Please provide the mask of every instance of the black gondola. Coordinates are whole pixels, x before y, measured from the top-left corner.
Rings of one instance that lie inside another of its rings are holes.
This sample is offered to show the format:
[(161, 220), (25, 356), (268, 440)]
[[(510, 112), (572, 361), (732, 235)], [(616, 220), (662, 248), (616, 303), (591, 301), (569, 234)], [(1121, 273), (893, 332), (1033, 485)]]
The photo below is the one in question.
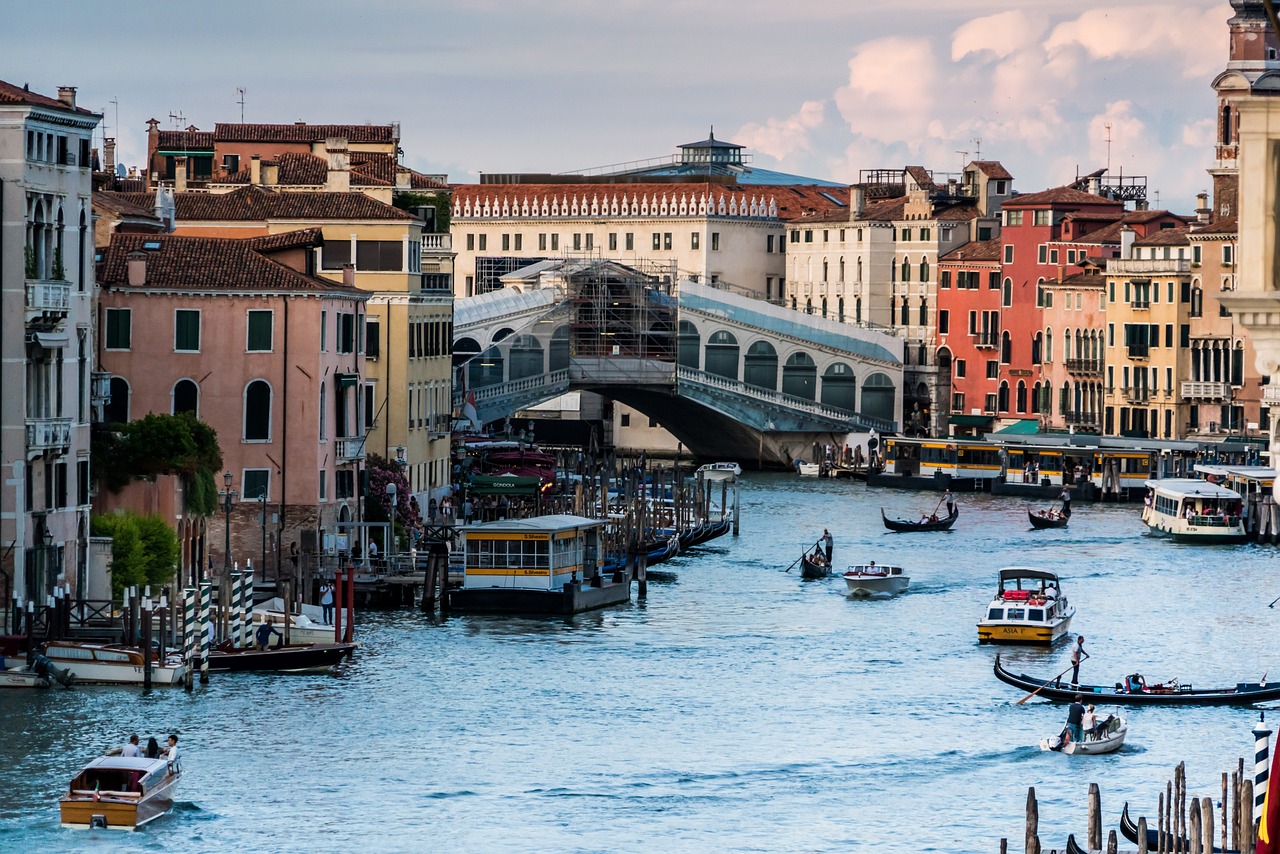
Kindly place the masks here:
[(824, 563), (817, 563), (810, 560), (808, 555), (801, 557), (801, 565), (802, 569), (801, 576), (804, 579), (818, 579), (827, 577), (831, 570), (830, 566)]
[(1028, 509), (1028, 515), (1031, 526), (1036, 529), (1064, 528), (1068, 525), (1069, 517), (1064, 515), (1059, 515), (1052, 517), (1044, 516), (1040, 516)]
[(949, 530), (958, 518), (959, 510), (956, 506), (949, 516), (936, 520), (927, 520), (919, 522), (912, 522), (904, 519), (898, 520), (889, 520), (882, 507), (882, 519), (886, 528), (895, 532), (944, 531)]
[[(1130, 843), (1138, 844), (1138, 827), (1129, 816), (1128, 805), (1126, 801), (1120, 821), (1120, 832)], [(1153, 851), (1157, 850), (1160, 836), (1158, 829), (1149, 827), (1147, 831), (1148, 843), (1148, 850)], [(1238, 849), (1229, 849), (1225, 850), (1215, 845), (1212, 850), (1218, 854), (1239, 854)], [(1179, 850), (1189, 851), (1189, 841), (1183, 836)], [(1168, 840), (1167, 844), (1171, 847), (1177, 844), (1173, 840)]]
[(1072, 685), (1068, 682), (1041, 679), (1004, 670), (998, 654), (994, 664), (994, 675), (1002, 681), (1028, 692), (1038, 691), (1037, 696), (1057, 702), (1072, 702), (1077, 694), (1082, 694), (1087, 703), (1107, 703), (1130, 706), (1149, 705), (1247, 705), (1280, 699), (1280, 682), (1264, 685), (1257, 683), (1238, 683), (1234, 688), (1194, 689), (1189, 685), (1156, 686), (1130, 693), (1122, 691), (1120, 686)]
[(281, 646), (260, 650), (251, 648), (243, 649), (225, 649), (215, 648), (210, 651), (208, 665), (210, 671), (257, 671), (300, 672), (326, 669), (340, 663), (342, 659), (352, 654), (356, 644), (336, 643)]

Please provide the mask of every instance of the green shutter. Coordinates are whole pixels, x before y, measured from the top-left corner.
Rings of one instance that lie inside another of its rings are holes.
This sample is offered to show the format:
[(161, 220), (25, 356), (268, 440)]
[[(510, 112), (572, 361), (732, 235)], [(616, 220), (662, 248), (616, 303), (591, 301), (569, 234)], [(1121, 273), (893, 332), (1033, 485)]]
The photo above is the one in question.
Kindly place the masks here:
[(184, 310), (178, 309), (175, 314), (175, 340), (174, 349), (178, 351), (198, 351), (200, 347), (200, 313), (196, 310)]
[(273, 312), (262, 310), (250, 310), (248, 314), (248, 350), (255, 352), (268, 352), (272, 350), (273, 340)]

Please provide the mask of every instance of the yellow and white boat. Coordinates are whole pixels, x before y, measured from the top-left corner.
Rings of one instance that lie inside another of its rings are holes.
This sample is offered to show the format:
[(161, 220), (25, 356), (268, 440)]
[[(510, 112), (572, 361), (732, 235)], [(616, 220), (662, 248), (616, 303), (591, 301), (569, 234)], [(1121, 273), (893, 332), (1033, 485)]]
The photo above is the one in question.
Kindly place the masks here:
[(1000, 588), (988, 607), (984, 616), (978, 623), (979, 643), (1031, 644), (1050, 645), (1067, 633), (1074, 610), (1061, 590), (1058, 578), (1055, 574), (1044, 570), (1022, 567), (1009, 567), (999, 571)]

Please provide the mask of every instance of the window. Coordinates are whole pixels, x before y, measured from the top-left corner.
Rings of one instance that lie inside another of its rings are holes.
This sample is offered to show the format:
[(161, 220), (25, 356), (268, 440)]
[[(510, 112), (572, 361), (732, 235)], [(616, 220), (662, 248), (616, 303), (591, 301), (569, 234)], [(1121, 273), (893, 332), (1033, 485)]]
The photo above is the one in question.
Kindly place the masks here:
[(327, 311), (322, 310), (320, 314), (320, 348), (321, 352), (327, 352)]
[(172, 398), (171, 405), (172, 413), (176, 415), (186, 412), (190, 412), (194, 415), (198, 414), (198, 387), (195, 382), (189, 379), (183, 379), (174, 384), (172, 391)]
[(269, 310), (249, 310), (247, 326), (247, 351), (252, 352), (270, 352), (273, 347), (273, 312)]
[(618, 247), (617, 234), (611, 232), (608, 236), (608, 249), (611, 251), (616, 251)]
[(1231, 265), (1233, 262), (1233, 244), (1228, 243), (1223, 245), (1222, 250), (1222, 263), (1225, 265)]
[(319, 486), (318, 495), (318, 500), (323, 502), (328, 500), (327, 491), (327, 470), (321, 469), (318, 473), (318, 482)]
[(510, 251), (510, 234), (505, 233), (501, 235), (501, 239), (502, 251)]
[(1200, 264), (1202, 260), (1202, 244), (1195, 244), (1192, 248), (1192, 261), (1196, 264)]
[(813, 243), (813, 229), (806, 229), (804, 232), (804, 243)]
[(1003, 250), (1003, 263), (1008, 264), (1013, 263), (1014, 257), (1014, 247), (1010, 244), (1005, 244)]
[(538, 236), (538, 247), (539, 251), (547, 251), (547, 233), (540, 233)]
[(1038, 210), (1034, 212), (1034, 225), (1039, 226), (1048, 226), (1052, 224), (1052, 212), (1048, 210)]
[(1038, 247), (1038, 263), (1043, 264), (1047, 264), (1047, 246), (1041, 243)]
[(269, 497), (269, 491), (270, 469), (245, 469), (243, 473), (241, 495), (242, 500), (257, 501), (264, 497)]
[(244, 396), (243, 438), (246, 442), (270, 441), (272, 391), (268, 383), (262, 380), (255, 380), (247, 385)]
[(673, 243), (672, 237), (673, 237), (672, 233), (663, 233), (663, 249), (668, 251), (672, 249)]
[(178, 352), (198, 352), (200, 348), (200, 310), (178, 309), (175, 311), (174, 330), (174, 350)]
[(1058, 265), (1060, 256), (1058, 249), (1051, 249), (1049, 253), (1049, 263), (1052, 265)]
[(630, 413), (620, 413), (620, 426), (625, 428), (630, 426)]
[[(938, 330), (939, 334), (949, 334), (949, 310), (940, 310), (938, 313)], [(925, 304), (922, 301), (921, 309), (923, 314), (925, 310)], [(922, 323), (926, 322), (922, 320)]]
[(790, 243), (800, 243), (800, 233), (798, 229), (790, 231)]
[(698, 250), (700, 247), (700, 234), (697, 232), (693, 232), (691, 235), (691, 250)]
[(1009, 307), (1012, 305), (1012, 283), (1010, 278), (1006, 277), (1003, 281), (1002, 292), (1002, 306)]
[(337, 325), (337, 353), (342, 354), (349, 354), (355, 351), (355, 313), (338, 313), (335, 318)]
[(1006, 220), (1005, 224), (1012, 227), (1021, 226), (1023, 222), (1024, 211), (1009, 210), (1011, 211), (1005, 211)]
[(999, 379), (999, 362), (996, 360), (988, 360), (987, 363), (986, 377), (989, 379)]
[(661, 233), (655, 232), (652, 235), (652, 250), (661, 250)]
[(774, 253), (774, 235), (767, 235), (766, 242), (766, 253)]
[(106, 349), (111, 350), (129, 350), (131, 346), (131, 309), (117, 308), (107, 308), (106, 313)]
[(955, 369), (955, 376), (961, 378), (966, 377), (967, 367), (967, 360), (963, 359), (957, 359), (953, 362)]
[(951, 289), (951, 271), (940, 271), (939, 276), (939, 287), (942, 289)]
[(558, 251), (559, 247), (559, 237), (558, 233), (553, 233), (550, 235), (551, 245), (551, 251)]
[(720, 247), (720, 236), (718, 232), (711, 232), (711, 251), (719, 251)]
[(625, 249), (628, 251), (634, 251), (634, 233), (625, 233)]
[[(403, 249), (401, 241), (391, 240), (358, 240), (356, 246), (356, 269), (363, 271), (403, 271)], [(480, 235), (480, 249), (484, 249), (485, 235)]]
[(380, 354), (380, 320), (372, 318), (367, 318), (365, 326), (365, 352), (368, 358), (375, 359), (379, 358)]
[(487, 248), (487, 235), (482, 233), (478, 235), (478, 247), (480, 251), (485, 251)]

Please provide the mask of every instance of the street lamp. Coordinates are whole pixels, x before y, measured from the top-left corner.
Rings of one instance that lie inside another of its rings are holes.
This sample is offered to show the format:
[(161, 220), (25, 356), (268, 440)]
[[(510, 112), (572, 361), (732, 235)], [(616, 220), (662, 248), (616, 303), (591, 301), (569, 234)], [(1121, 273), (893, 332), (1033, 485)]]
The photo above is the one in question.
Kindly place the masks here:
[(230, 520), (233, 497), (238, 494), (231, 489), (232, 481), (232, 475), (229, 470), (224, 472), (224, 490), (222, 494), (224, 501), (225, 527), (224, 582), (229, 581), (232, 563), (230, 548)]
[(394, 529), (397, 510), (397, 485), (393, 482), (388, 482), (385, 489), (389, 499), (389, 526), (388, 530), (389, 534), (385, 544), (388, 572), (393, 564), (395, 551), (394, 547), (395, 539)]
[[(266, 574), (266, 526), (267, 520), (266, 511), (267, 497), (265, 486), (259, 496), (261, 516), (260, 518), (261, 526), (261, 569), (258, 571), (261, 573), (264, 585)], [(277, 577), (277, 585), (280, 579)]]

